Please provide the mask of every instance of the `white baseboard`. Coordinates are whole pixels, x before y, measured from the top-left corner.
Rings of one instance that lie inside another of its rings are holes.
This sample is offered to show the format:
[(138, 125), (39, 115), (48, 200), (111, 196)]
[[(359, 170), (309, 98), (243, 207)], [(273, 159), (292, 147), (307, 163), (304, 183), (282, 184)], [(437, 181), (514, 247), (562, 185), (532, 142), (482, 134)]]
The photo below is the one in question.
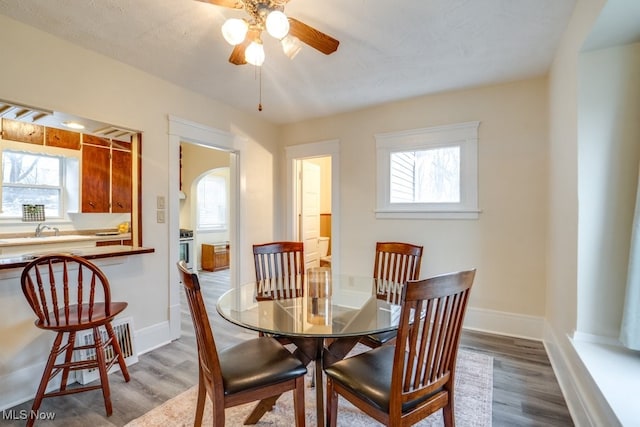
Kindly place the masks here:
[(529, 339), (541, 341), (543, 339), (544, 323), (544, 319), (541, 317), (504, 312), (492, 310), (468, 307), (467, 312), (465, 317), (464, 328), (467, 329), (490, 333)]
[(170, 329), (169, 320), (140, 329), (135, 332), (137, 349), (138, 349), (138, 355), (141, 355), (167, 344), (172, 341), (172, 337)]

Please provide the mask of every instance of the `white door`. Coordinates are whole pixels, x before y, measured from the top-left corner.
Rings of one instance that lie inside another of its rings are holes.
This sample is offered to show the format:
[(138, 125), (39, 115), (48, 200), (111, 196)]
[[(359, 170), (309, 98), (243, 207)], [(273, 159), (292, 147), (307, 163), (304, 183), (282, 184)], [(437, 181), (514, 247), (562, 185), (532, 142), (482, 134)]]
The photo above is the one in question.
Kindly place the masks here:
[(304, 244), (305, 262), (305, 270), (311, 267), (318, 267), (320, 258), (319, 246), (320, 228), (320, 166), (308, 160), (302, 160), (301, 175), (300, 173), (301, 187), (300, 237)]

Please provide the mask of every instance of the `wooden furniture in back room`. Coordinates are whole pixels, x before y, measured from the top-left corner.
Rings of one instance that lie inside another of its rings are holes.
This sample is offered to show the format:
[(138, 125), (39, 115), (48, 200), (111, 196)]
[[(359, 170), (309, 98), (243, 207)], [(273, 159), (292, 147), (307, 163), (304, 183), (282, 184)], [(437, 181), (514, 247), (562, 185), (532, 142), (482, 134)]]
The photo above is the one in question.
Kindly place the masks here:
[(217, 271), (227, 269), (229, 268), (230, 259), (229, 252), (229, 242), (224, 243), (206, 244), (202, 244), (202, 256), (201, 258), (202, 270), (209, 271)]

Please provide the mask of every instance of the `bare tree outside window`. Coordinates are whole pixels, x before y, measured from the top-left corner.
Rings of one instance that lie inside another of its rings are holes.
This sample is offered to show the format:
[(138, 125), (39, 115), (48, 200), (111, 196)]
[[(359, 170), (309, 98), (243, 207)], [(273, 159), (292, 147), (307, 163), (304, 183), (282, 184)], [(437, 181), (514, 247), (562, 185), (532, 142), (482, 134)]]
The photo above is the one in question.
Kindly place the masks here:
[(391, 178), (390, 197), (391, 203), (458, 203), (460, 199), (460, 147), (452, 146), (448, 147), (416, 151), (395, 152), (391, 154), (390, 159)]
[(62, 161), (61, 157), (5, 150), (2, 155), (2, 215), (6, 217), (22, 217), (22, 204), (43, 204), (45, 208), (45, 216), (50, 217), (57, 217), (61, 215), (62, 175)]

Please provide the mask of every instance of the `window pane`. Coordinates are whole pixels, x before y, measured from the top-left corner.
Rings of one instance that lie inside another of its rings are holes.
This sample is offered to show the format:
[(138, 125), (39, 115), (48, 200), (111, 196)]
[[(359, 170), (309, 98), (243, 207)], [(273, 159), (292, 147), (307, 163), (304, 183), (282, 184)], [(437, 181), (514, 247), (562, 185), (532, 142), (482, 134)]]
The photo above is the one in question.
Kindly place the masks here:
[(62, 157), (43, 155), (34, 153), (7, 151), (2, 151), (2, 217), (22, 217), (22, 204), (43, 204), (45, 208), (45, 217), (60, 217), (62, 209), (62, 172), (63, 164)]
[(60, 158), (56, 157), (5, 151), (3, 154), (3, 183), (56, 186), (60, 186)]
[(21, 187), (3, 186), (2, 201), (3, 215), (22, 217), (22, 204), (45, 204), (45, 217), (54, 217), (59, 216), (60, 208), (60, 190), (56, 188), (37, 188)]
[(415, 151), (395, 152), (390, 154), (390, 203), (460, 203), (460, 146), (455, 146)]
[(226, 190), (226, 179), (222, 176), (211, 174), (201, 179), (197, 186), (198, 196), (198, 226), (201, 228), (225, 228), (227, 223), (226, 216), (227, 193)]

